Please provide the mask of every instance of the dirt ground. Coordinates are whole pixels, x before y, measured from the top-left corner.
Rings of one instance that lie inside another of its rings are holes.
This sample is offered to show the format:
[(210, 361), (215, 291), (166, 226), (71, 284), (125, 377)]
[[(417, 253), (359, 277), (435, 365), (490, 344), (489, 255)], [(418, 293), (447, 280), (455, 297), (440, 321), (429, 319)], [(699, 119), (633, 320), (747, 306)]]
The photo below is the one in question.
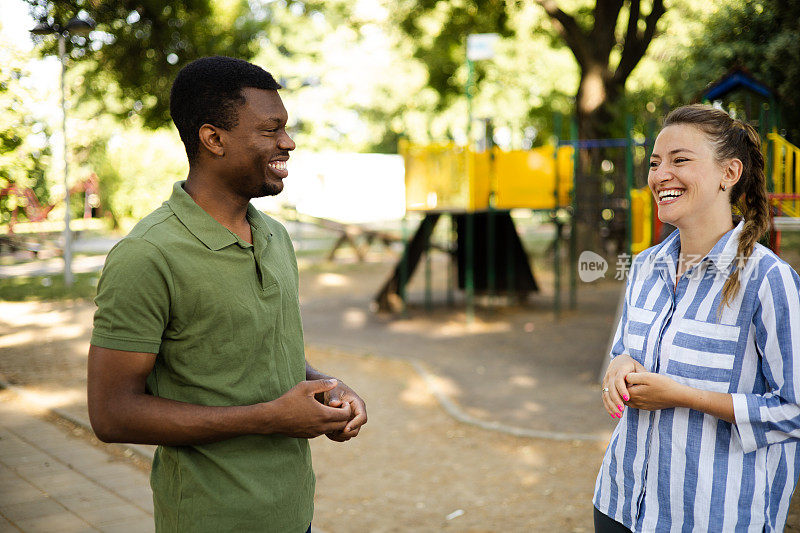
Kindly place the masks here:
[[(323, 438), (312, 441), (313, 457), (318, 479), (315, 524), (326, 531), (421, 531), (442, 530), (465, 531), (590, 531), (591, 521), (591, 501), (594, 479), (604, 447), (602, 442), (561, 442), (508, 436), (463, 424), (445, 414), (420, 377), (406, 362), (311, 348), (307, 354), (311, 364), (342, 377), (366, 399), (370, 420), (358, 438), (342, 445)], [(93, 306), (86, 302), (48, 303), (0, 303), (0, 368), (7, 379), (37, 394), (44, 404), (78, 413), (85, 408), (85, 355)]]
[[(443, 306), (442, 280), (434, 276), (436, 291), (433, 311), (423, 310), (424, 295), (419, 278), (411, 288), (412, 308), (405, 317), (376, 316), (369, 311), (369, 300), (388, 272), (387, 264), (303, 266), (301, 296), (310, 363), (324, 371), (340, 377), (366, 399), (370, 421), (357, 439), (341, 445), (323, 438), (312, 440), (317, 485), (315, 525), (326, 531), (420, 532), (425, 531), (592, 531), (591, 497), (597, 472), (612, 424), (597, 401), (597, 376), (616, 308), (617, 284), (605, 284), (579, 292), (579, 309), (554, 319), (549, 279), (542, 283), (545, 291), (523, 307), (479, 309), (474, 323), (468, 326), (462, 309)], [(86, 355), (94, 306), (89, 302), (0, 302), (0, 375), (36, 394), (42, 403), (85, 417)], [(459, 422), (445, 412), (412, 364), (423, 362), (451, 400), (475, 420), (546, 432), (558, 430), (587, 436), (595, 440), (558, 440), (513, 436)], [(794, 505), (786, 531), (797, 531), (800, 520)]]

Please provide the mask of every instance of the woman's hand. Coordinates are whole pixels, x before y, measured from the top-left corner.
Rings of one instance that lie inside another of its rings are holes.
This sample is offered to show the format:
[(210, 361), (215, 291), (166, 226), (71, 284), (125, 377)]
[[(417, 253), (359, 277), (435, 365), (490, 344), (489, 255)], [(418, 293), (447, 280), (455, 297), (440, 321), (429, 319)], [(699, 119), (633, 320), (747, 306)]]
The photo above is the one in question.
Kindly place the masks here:
[(648, 372), (637, 371), (626, 375), (627, 390), (630, 394), (630, 399), (625, 403), (631, 407), (651, 411), (669, 408), (687, 406), (688, 400), (694, 390), (687, 386), (675, 381), (666, 375)]
[(630, 396), (625, 379), (627, 375), (636, 372), (644, 372), (645, 368), (642, 365), (627, 354), (620, 354), (612, 359), (607, 370), (602, 382), (603, 391), (602, 394), (604, 406), (609, 414), (614, 418), (620, 418), (624, 409), (624, 403), (628, 401)]

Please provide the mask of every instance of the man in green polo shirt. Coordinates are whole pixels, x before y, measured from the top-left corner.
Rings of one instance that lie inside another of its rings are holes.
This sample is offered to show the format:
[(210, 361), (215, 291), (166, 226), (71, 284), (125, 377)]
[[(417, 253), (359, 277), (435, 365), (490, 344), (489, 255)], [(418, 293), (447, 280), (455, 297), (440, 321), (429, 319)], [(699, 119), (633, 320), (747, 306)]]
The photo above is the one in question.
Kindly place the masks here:
[(158, 444), (151, 475), (157, 532), (303, 532), (309, 530), (313, 514), (314, 478), (307, 439), (324, 434), (339, 442), (355, 437), (367, 419), (364, 401), (342, 382), (316, 371), (305, 360), (298, 292), (298, 271), (292, 244), (284, 227), (249, 204), (251, 198), (279, 194), (287, 177), (286, 162), (295, 146), (285, 129), (288, 118), (273, 77), (258, 66), (232, 58), (210, 57), (190, 63), (178, 74), (172, 88), (170, 110), (187, 152), (190, 166), (187, 180), (176, 183), (170, 199), (136, 225), (109, 253), (98, 288), (97, 305), (89, 355), (88, 396), (91, 424), (102, 441)]

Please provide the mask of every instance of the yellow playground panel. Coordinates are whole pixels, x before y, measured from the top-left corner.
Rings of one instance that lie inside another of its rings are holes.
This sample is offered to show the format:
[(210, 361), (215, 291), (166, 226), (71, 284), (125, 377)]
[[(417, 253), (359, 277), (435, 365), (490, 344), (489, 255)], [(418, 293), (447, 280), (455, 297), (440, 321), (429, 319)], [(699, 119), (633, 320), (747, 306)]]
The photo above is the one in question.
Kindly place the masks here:
[(520, 150), (506, 152), (496, 148), (491, 151), (478, 152), (450, 143), (418, 145), (403, 140), (399, 148), (405, 160), (406, 204), (408, 211), (444, 211), (448, 210), (469, 211), (488, 209), (490, 195), (494, 193), (493, 209), (527, 208), (532, 209), (550, 209), (569, 205), (573, 181), (573, 147), (565, 146), (558, 148), (557, 167), (554, 146), (548, 146), (524, 151)]
[(632, 224), (631, 239), (631, 254), (637, 254), (643, 251), (652, 245), (653, 229), (653, 196), (648, 186), (643, 188), (631, 190), (631, 220)]
[[(774, 132), (768, 134), (768, 140), (773, 142), (772, 178), (773, 192), (776, 195), (795, 195), (800, 194), (800, 149), (778, 134)], [(780, 208), (781, 216), (800, 217), (800, 200), (795, 199), (777, 199), (772, 202)]]
[[(472, 211), (488, 209), (490, 196), (494, 193), (493, 209), (526, 208), (548, 210), (569, 205), (573, 184), (573, 147), (564, 145), (558, 149), (557, 165), (553, 145), (529, 150), (503, 151), (496, 148), (491, 151), (476, 152), (453, 143), (419, 145), (403, 141), (399, 147), (405, 161), (406, 209), (413, 211)], [(769, 133), (767, 142), (771, 144), (772, 184), (773, 204), (780, 208), (780, 216), (800, 217), (800, 168), (800, 149), (776, 133)], [(635, 255), (653, 244), (654, 207), (651, 193), (648, 187), (631, 190), (631, 250)], [(780, 195), (790, 195), (787, 199)]]

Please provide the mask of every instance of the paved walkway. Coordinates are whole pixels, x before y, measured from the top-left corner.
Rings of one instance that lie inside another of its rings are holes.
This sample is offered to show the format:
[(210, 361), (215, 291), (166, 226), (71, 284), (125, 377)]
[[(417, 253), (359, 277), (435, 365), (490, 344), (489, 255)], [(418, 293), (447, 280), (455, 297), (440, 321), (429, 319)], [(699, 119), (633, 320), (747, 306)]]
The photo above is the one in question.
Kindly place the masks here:
[(114, 456), (88, 442), (84, 438), (72, 436), (63, 429), (41, 418), (8, 392), (1, 392), (0, 397), (0, 531), (55, 532), (62, 533), (92, 531), (136, 533), (154, 531), (152, 501), (147, 474), (125, 460)]
[[(80, 237), (73, 242), (73, 254), (90, 254), (73, 256), (72, 267), (73, 273), (83, 273), (100, 271), (105, 261), (105, 254), (118, 242), (119, 238), (105, 237)], [(12, 265), (0, 265), (0, 279), (15, 277), (42, 276), (61, 274), (64, 270), (64, 260), (60, 257), (52, 257), (47, 259), (23, 261)]]

